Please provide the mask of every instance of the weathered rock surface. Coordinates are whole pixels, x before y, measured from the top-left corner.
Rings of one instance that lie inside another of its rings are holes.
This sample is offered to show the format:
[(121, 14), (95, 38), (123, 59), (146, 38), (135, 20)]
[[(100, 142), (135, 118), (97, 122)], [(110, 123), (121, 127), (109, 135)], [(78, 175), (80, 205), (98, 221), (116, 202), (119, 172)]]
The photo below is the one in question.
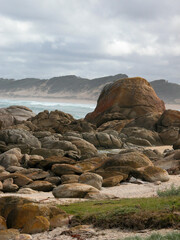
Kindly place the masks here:
[(100, 157), (95, 157), (86, 159), (82, 161), (77, 162), (75, 165), (75, 166), (83, 172), (92, 171), (94, 171), (102, 166), (104, 162), (108, 159), (107, 156), (98, 156)]
[(4, 190), (3, 189), (3, 185), (1, 181), (0, 182), (0, 191)]
[(163, 159), (163, 154), (159, 152), (159, 151), (155, 149), (156, 150), (148, 149), (144, 149), (143, 151), (143, 155), (144, 153), (154, 164), (159, 161)]
[(16, 206), (18, 206), (23, 205), (23, 204), (31, 202), (29, 199), (16, 196), (4, 196), (6, 197), (1, 197), (0, 200), (0, 215), (4, 217), (6, 220), (8, 215), (14, 208), (15, 210)]
[(49, 131), (52, 133), (56, 132), (57, 133), (64, 133), (69, 131), (84, 132), (89, 132), (94, 131), (95, 127), (94, 125), (87, 122), (82, 119), (75, 120), (72, 116), (72, 115), (57, 110), (49, 112), (50, 111), (45, 110), (45, 111), (40, 113), (31, 119), (31, 123), (36, 127), (36, 131)]
[(111, 199), (115, 199), (118, 198), (113, 195), (114, 194), (109, 194), (105, 193), (98, 191), (100, 192), (88, 192), (85, 197), (86, 199), (101, 200)]
[[(98, 168), (94, 171), (96, 173), (100, 175), (105, 179), (112, 177), (117, 177), (115, 176), (121, 175), (122, 179), (120, 180), (125, 180), (133, 173), (137, 170), (141, 168), (145, 168), (149, 166), (153, 166), (153, 164), (147, 156), (140, 152), (135, 150), (127, 150), (119, 153), (106, 159), (104, 163)], [(112, 178), (112, 182), (117, 180), (114, 178), (114, 180)]]
[(43, 169), (33, 168), (27, 168), (29, 169), (24, 169), (18, 172), (19, 173), (26, 176), (26, 177), (31, 179), (34, 180), (42, 180), (50, 176), (50, 173), (46, 171), (41, 170)]
[(41, 167), (45, 169), (51, 169), (52, 165), (57, 164), (72, 164), (72, 165), (76, 163), (76, 161), (72, 159), (67, 157), (56, 156), (52, 156), (50, 157), (49, 157), (45, 159), (39, 163), (39, 167)]
[(53, 184), (47, 181), (35, 181), (31, 183), (23, 187), (25, 187), (30, 188), (37, 191), (41, 191), (48, 192), (52, 190), (54, 186), (53, 185)]
[[(144, 115), (148, 113), (163, 113), (165, 109), (164, 103), (157, 96), (155, 92), (149, 83), (145, 79), (138, 77), (134, 78), (127, 78), (119, 80), (111, 84), (106, 85), (102, 91), (98, 99), (96, 108), (93, 113), (90, 113), (84, 118), (88, 121), (94, 123), (98, 126), (110, 120), (114, 120), (133, 119), (140, 116)], [(109, 114), (112, 117), (105, 116)]]
[(78, 151), (76, 146), (71, 143), (70, 141), (60, 140), (52, 136), (48, 136), (50, 137), (46, 137), (42, 139), (41, 140), (42, 146), (43, 148), (52, 149), (60, 149), (66, 151), (72, 150), (73, 151)]
[(3, 177), (0, 178), (4, 180), (11, 178), (13, 179), (13, 183), (17, 185), (18, 187), (22, 187), (26, 185), (27, 184), (31, 183), (32, 181), (31, 179), (24, 175), (19, 173), (12, 173)]
[[(10, 228), (21, 229), (21, 232), (28, 233), (33, 234), (31, 233), (36, 233), (55, 228), (54, 220), (54, 217), (56, 217), (58, 221), (56, 224), (57, 228), (59, 226), (67, 225), (69, 223), (67, 214), (59, 208), (55, 206), (46, 204), (35, 203), (26, 199), (19, 197), (11, 196), (13, 197), (4, 197), (0, 199), (1, 204), (0, 208), (1, 212), (1, 215), (5, 218), (7, 223), (7, 227)], [(66, 217), (66, 221), (65, 223), (65, 219)]]
[(1, 108), (0, 111), (0, 129), (8, 127), (14, 125), (15, 121), (14, 117), (5, 109)]
[(87, 193), (92, 192), (98, 192), (100, 191), (91, 186), (86, 184), (76, 183), (70, 183), (72, 184), (67, 184), (61, 185), (53, 189), (52, 194), (57, 198), (85, 198), (87, 194)]
[(0, 129), (2, 128), (6, 128), (15, 124), (22, 121), (27, 120), (27, 119), (35, 116), (35, 113), (34, 113), (28, 108), (24, 106), (11, 106), (7, 108), (1, 108), (0, 111)]
[(133, 172), (134, 176), (142, 179), (146, 181), (153, 182), (162, 181), (160, 182), (165, 182), (169, 180), (169, 176), (166, 170), (162, 169), (158, 167), (153, 166), (150, 166), (146, 167), (138, 169), (137, 170)]
[(20, 239), (20, 236), (22, 236), (20, 233), (17, 229), (8, 229), (4, 230), (0, 230), (0, 239), (4, 240), (8, 240), (12, 239), (13, 240)]
[(116, 186), (123, 180), (123, 176), (121, 175), (115, 175), (117, 176), (113, 176), (105, 179), (104, 178), (102, 186), (105, 187), (111, 187)]
[(36, 149), (32, 149), (31, 154), (34, 155), (39, 155), (45, 158), (47, 158), (53, 156), (64, 156), (64, 151), (60, 149), (54, 149), (38, 148), (34, 148)]
[(14, 148), (17, 146), (17, 147), (21, 148), (22, 151), (27, 151), (27, 149), (36, 148), (40, 148), (41, 146), (41, 144), (37, 138), (33, 136), (30, 132), (20, 129), (7, 129), (5, 130), (1, 130), (0, 133), (0, 141), (3, 141), (9, 146), (7, 147)]
[(117, 148), (121, 148), (122, 146), (122, 141), (117, 137), (113, 135), (102, 132), (97, 132), (99, 133), (83, 133), (83, 138), (87, 141), (93, 144), (95, 147), (100, 148), (110, 148), (108, 149)]
[(7, 229), (6, 221), (4, 217), (0, 216), (0, 230), (3, 230)]
[(180, 136), (179, 138), (173, 145), (173, 147), (176, 151), (176, 149), (180, 149)]
[[(120, 167), (122, 168), (116, 167), (109, 167), (105, 169), (101, 168), (98, 169), (94, 172), (103, 177), (103, 183), (105, 179), (118, 176), (122, 176), (124, 178), (121, 180), (126, 181), (128, 179), (129, 169), (128, 171), (126, 167)], [(110, 181), (114, 181), (112, 180), (110, 179)], [(123, 172), (128, 172), (126, 173)]]
[(74, 131), (79, 133), (88, 132), (93, 132), (96, 128), (96, 126), (91, 123), (90, 123), (83, 119), (80, 119), (72, 121), (68, 127), (69, 128), (65, 131)]
[(4, 171), (0, 173), (0, 181), (2, 181), (7, 178), (8, 175), (10, 175), (10, 173), (6, 171)]
[(8, 172), (12, 173), (23, 170), (24, 168), (20, 166), (11, 166), (6, 169)]
[(13, 178), (7, 178), (9, 179), (5, 179), (3, 182), (3, 192), (15, 192), (20, 188), (15, 184), (14, 183)]
[(81, 183), (85, 184), (90, 185), (98, 189), (99, 190), (100, 190), (102, 186), (103, 179), (100, 175), (93, 173), (89, 172), (85, 172), (87, 173), (83, 173), (82, 176), (81, 174), (78, 180), (79, 183)]
[(142, 153), (135, 150), (134, 151), (132, 150), (133, 151), (124, 152), (117, 154), (113, 156), (106, 160), (104, 164), (100, 167), (105, 169), (109, 167), (121, 167), (138, 168), (148, 166), (153, 166), (153, 165), (149, 158)]
[(22, 188), (20, 189), (19, 189), (17, 193), (22, 194), (30, 194), (37, 193), (39, 192), (29, 188)]
[(46, 178), (45, 177), (45, 181), (46, 181), (54, 185), (60, 185), (61, 183), (62, 182), (60, 177), (56, 176), (50, 176)]
[(166, 128), (171, 127), (171, 126), (180, 128), (180, 111), (172, 110), (165, 110), (163, 114), (161, 116), (158, 122), (158, 126), (160, 127), (161, 126)]
[(58, 227), (67, 226), (69, 225), (70, 218), (69, 217), (66, 213), (62, 211), (61, 213), (58, 213), (50, 218), (49, 223), (50, 221), (50, 230), (51, 230)]
[(5, 171), (5, 168), (4, 167), (0, 165), (0, 173), (1, 173)]
[(166, 170), (169, 174), (180, 174), (180, 150), (177, 150), (170, 152), (168, 155), (158, 161), (155, 162), (154, 165), (161, 168)]
[(157, 124), (157, 129), (161, 138), (163, 143), (169, 145), (171, 145), (175, 144), (180, 136), (180, 111), (170, 110), (166, 110), (161, 116)]
[(144, 128), (148, 130), (155, 131), (157, 130), (157, 124), (161, 116), (161, 113), (148, 113), (146, 114), (136, 118), (125, 125), (126, 128), (133, 127), (135, 127)]
[(110, 116), (110, 120), (104, 123), (97, 128), (97, 131), (102, 132), (104, 132), (108, 130), (110, 131), (114, 130), (118, 132), (122, 132), (121, 131), (128, 123), (132, 121), (132, 120), (127, 119), (123, 120), (111, 120), (111, 114)]
[(6, 169), (11, 166), (20, 166), (20, 162), (22, 157), (21, 150), (18, 148), (13, 148), (8, 151), (4, 152), (5, 153), (0, 154), (0, 165), (6, 168)]
[(72, 144), (76, 146), (79, 151), (80, 151), (81, 159), (84, 159), (92, 157), (97, 155), (98, 152), (97, 151), (96, 147), (92, 144), (83, 139), (74, 137), (67, 137), (67, 140), (71, 141)]
[(144, 128), (134, 127), (128, 127), (130, 128), (125, 128), (120, 132), (126, 135), (126, 141), (137, 145), (151, 146), (151, 144), (154, 145), (162, 145), (162, 143), (158, 133), (154, 131), (148, 130)]
[(176, 127), (174, 127), (170, 126), (170, 127), (163, 129), (159, 134), (159, 135), (161, 139), (163, 144), (168, 145), (172, 145), (176, 143), (179, 137), (180, 128)]
[(24, 233), (30, 233), (32, 234), (41, 232), (48, 231), (50, 227), (50, 223), (46, 217), (42, 216), (35, 216), (32, 220), (27, 222), (23, 228), (22, 231)]
[(41, 164), (42, 161), (44, 161), (44, 158), (42, 156), (36, 155), (30, 155), (28, 159), (26, 160), (28, 160), (27, 163), (28, 167), (35, 167)]
[(77, 183), (78, 183), (79, 176), (74, 174), (69, 174), (71, 175), (62, 175), (61, 178), (62, 184)]
[(59, 176), (73, 174), (80, 174), (78, 175), (82, 174), (82, 171), (75, 166), (68, 164), (55, 164), (52, 166), (52, 170), (51, 168), (52, 172), (53, 172), (57, 175)]
[(38, 114), (34, 117), (31, 120), (32, 123), (37, 126), (38, 130), (41, 131), (59, 132), (61, 132), (67, 125), (71, 123), (71, 121), (74, 121), (74, 119), (71, 115), (57, 110), (55, 111), (50, 112), (46, 110), (45, 111)]
[[(12, 236), (8, 232), (12, 230), (13, 235), (20, 232), (15, 230), (20, 228), (22, 233), (29, 233), (31, 234), (49, 230), (54, 228), (63, 226), (69, 224), (69, 216), (63, 211), (58, 207), (51, 204), (46, 204), (36, 203), (27, 199), (19, 197), (12, 196), (10, 197), (4, 197), (0, 198), (0, 216), (1, 214), (0, 221), (0, 225), (1, 229), (6, 229), (6, 222), (9, 229), (5, 231), (0, 231), (0, 238), (5, 235), (8, 238), (2, 238), (2, 240), (6, 239), (10, 240)], [(23, 239), (30, 239), (32, 238), (21, 238)]]

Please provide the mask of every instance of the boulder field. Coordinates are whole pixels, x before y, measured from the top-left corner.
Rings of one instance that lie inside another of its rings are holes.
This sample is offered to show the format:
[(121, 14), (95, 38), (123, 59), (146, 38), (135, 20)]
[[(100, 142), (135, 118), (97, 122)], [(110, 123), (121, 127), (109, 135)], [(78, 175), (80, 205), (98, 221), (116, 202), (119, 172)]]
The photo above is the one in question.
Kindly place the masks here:
[[(57, 110), (50, 112), (46, 110), (35, 116), (32, 111), (22, 106), (12, 107), (0, 110), (0, 192), (5, 193), (13, 193), (30, 194), (38, 191), (51, 192), (57, 198), (109, 199), (114, 197), (101, 192), (101, 187), (111, 187), (121, 185), (122, 182), (130, 182), (133, 176), (137, 181), (162, 182), (169, 180), (169, 174), (180, 174), (180, 111), (166, 110), (164, 104), (157, 96), (149, 83), (144, 78), (126, 78), (115, 82), (105, 87), (99, 97), (96, 108), (93, 113), (89, 113), (84, 119), (75, 120), (71, 115)], [(17, 230), (21, 229), (21, 234), (33, 233), (49, 230), (69, 222), (69, 216), (59, 209), (20, 198), (14, 197), (1, 197), (0, 202), (0, 239), (3, 234), (8, 236), (20, 234)], [(163, 153), (145, 148), (159, 145), (173, 145), (174, 149)], [(115, 154), (108, 149), (116, 149)]]

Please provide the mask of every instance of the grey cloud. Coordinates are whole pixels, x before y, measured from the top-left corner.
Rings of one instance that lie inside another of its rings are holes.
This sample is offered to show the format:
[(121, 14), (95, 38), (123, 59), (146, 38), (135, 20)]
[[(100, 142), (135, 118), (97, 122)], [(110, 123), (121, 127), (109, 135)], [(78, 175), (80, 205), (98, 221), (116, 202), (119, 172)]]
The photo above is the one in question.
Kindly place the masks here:
[(164, 78), (171, 81), (180, 83), (180, 76), (179, 72), (180, 64), (180, 48), (179, 44), (180, 36), (180, 4), (179, 0), (161, 0), (157, 1), (153, 0), (149, 1), (139, 0), (85, 0), (50, 0), (25, 0), (5, 0), (7, 1), (0, 0), (0, 30), (0, 52), (1, 56), (0, 65), (0, 77), (18, 78), (29, 77), (34, 77), (47, 78), (59, 75), (74, 74), (84, 77), (90, 77), (90, 78), (121, 73), (125, 73), (130, 76), (140, 76), (145, 77), (149, 80)]

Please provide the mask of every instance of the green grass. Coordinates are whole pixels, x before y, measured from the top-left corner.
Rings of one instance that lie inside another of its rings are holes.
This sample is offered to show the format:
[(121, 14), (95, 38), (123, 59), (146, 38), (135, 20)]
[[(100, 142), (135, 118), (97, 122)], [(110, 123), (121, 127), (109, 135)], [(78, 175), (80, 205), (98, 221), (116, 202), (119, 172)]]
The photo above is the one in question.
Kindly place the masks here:
[(101, 201), (91, 201), (78, 203), (74, 203), (66, 206), (60, 206), (60, 208), (64, 210), (68, 213), (74, 215), (72, 221), (72, 225), (85, 224), (94, 224), (94, 226), (104, 228), (115, 228), (117, 227), (122, 228), (137, 229), (154, 228), (173, 227), (178, 228), (180, 221), (180, 196), (171, 196), (173, 197), (157, 198), (148, 198), (126, 199), (117, 200)]
[(158, 196), (161, 197), (176, 196), (180, 196), (180, 187), (176, 187), (172, 184), (170, 189), (167, 189), (167, 188), (164, 190), (163, 191), (159, 190), (157, 192)]
[(172, 232), (174, 233), (169, 233), (165, 235), (156, 234), (152, 234), (151, 236), (145, 238), (137, 237), (138, 236), (134, 237), (130, 237), (123, 239), (126, 240), (179, 240), (180, 238), (180, 233), (178, 232)]

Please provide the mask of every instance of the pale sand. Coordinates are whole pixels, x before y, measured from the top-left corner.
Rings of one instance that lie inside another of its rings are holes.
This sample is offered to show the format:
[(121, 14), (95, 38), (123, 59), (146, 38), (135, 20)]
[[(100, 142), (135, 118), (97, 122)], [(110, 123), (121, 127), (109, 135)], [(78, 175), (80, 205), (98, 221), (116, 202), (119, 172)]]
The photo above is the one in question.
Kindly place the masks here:
[[(92, 236), (89, 238), (80, 238), (83, 240), (89, 239), (90, 240), (123, 240), (124, 238), (131, 237), (139, 236), (140, 237), (147, 237), (151, 235), (151, 234), (158, 233), (163, 235), (174, 232), (179, 232), (179, 231), (172, 229), (166, 229), (154, 230), (148, 229), (140, 231), (131, 231), (119, 229), (107, 229), (103, 230), (96, 228), (92, 229), (93, 232), (94, 230), (94, 236)], [(68, 230), (68, 228), (63, 227), (61, 228), (57, 228), (52, 231), (48, 232), (41, 233), (37, 234), (33, 234), (32, 237), (33, 240), (70, 240), (81, 239), (79, 238), (73, 238), (69, 236), (63, 235), (61, 235), (62, 232), (66, 230)]]
[[(118, 186), (105, 188), (102, 188), (101, 192), (103, 193), (110, 194), (114, 195), (115, 197), (122, 198), (135, 198), (148, 197), (152, 197), (157, 196), (157, 190), (163, 190), (167, 188), (170, 188), (172, 184), (177, 187), (179, 187), (180, 185), (180, 175), (170, 175), (170, 180), (167, 182), (163, 182), (159, 185), (154, 184), (156, 183), (145, 182), (142, 184), (137, 184), (126, 182), (123, 183)], [(56, 199), (52, 194), (52, 192), (36, 192), (38, 193), (28, 194), (7, 193), (2, 193), (1, 192), (0, 197), (5, 196), (13, 196), (13, 195), (17, 196), (26, 197), (39, 202), (50, 202), (54, 203), (65, 204), (82, 201), (87, 201), (87, 199), (68, 198), (64, 198)]]
[(147, 147), (143, 147), (146, 149), (157, 150), (161, 153), (163, 153), (165, 149), (166, 150), (173, 150), (173, 149), (172, 145), (165, 145), (163, 146), (157, 146)]
[(139, 198), (144, 197), (144, 198), (148, 197), (152, 197), (157, 196), (157, 190), (163, 190), (167, 188), (170, 188), (172, 184), (173, 185), (177, 187), (180, 187), (180, 176), (178, 175), (170, 175), (170, 179), (168, 182), (164, 182), (159, 185), (154, 184), (156, 183), (144, 182), (144, 184), (135, 184), (126, 182), (114, 187), (108, 188), (103, 188), (101, 191), (104, 193), (109, 193), (114, 195), (119, 198)]

